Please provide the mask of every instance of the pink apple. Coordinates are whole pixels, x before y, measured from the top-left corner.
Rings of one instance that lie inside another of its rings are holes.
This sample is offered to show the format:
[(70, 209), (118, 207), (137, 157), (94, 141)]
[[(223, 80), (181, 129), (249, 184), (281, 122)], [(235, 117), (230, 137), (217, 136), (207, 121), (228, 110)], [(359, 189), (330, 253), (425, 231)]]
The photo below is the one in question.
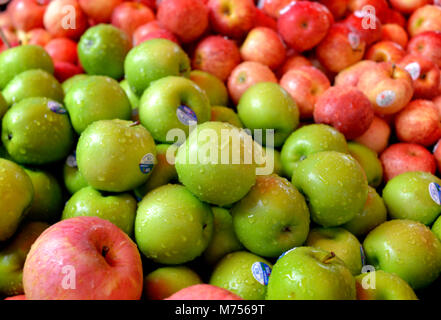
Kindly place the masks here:
[(123, 2), (123, 0), (79, 0), (80, 7), (89, 18), (94, 20), (95, 23), (109, 23), (111, 19), (112, 13), (115, 8)]
[(259, 2), (259, 6), (262, 10), (264, 12), (270, 16), (277, 19), (280, 15), (280, 11), (283, 9), (293, 1), (291, 0), (262, 0)]
[(295, 69), (302, 66), (312, 66), (312, 62), (302, 55), (300, 55), (294, 54), (285, 59), (285, 60), (282, 66), (279, 68), (278, 73), (281, 77), (282, 76), (286, 73), (292, 69)]
[(417, 54), (421, 55), (430, 60), (436, 64), (441, 68), (441, 32), (433, 31), (428, 31), (419, 34), (411, 38), (408, 44), (407, 49), (409, 53)]
[(441, 7), (434, 5), (426, 5), (420, 8), (419, 8), (412, 13), (408, 21), (408, 32), (412, 37), (423, 32), (428, 31), (441, 31)]
[(404, 28), (397, 24), (393, 23), (394, 24), (386, 24), (382, 26), (382, 33), (381, 37), (383, 41), (390, 41), (394, 42), (398, 44), (403, 48), (407, 47), (408, 40), (408, 36), (406, 31)]
[(61, 61), (68, 62), (73, 64), (77, 64), (78, 62), (77, 47), (77, 43), (68, 38), (57, 38), (52, 40), (46, 44), (45, 49), (47, 51), (54, 61)]
[(357, 86), (361, 75), (365, 72), (376, 66), (376, 62), (368, 60), (363, 60), (341, 71), (335, 78), (335, 85), (344, 86)]
[(355, 139), (355, 141), (364, 145), (373, 150), (379, 154), (384, 151), (387, 147), (389, 143), (390, 133), (391, 135), (391, 130), (389, 124), (384, 120), (378, 116), (374, 116), (373, 120), (369, 128), (362, 135)]
[(51, 0), (12, 0), (9, 4), (7, 8), (9, 16), (13, 25), (15, 29), (23, 31), (30, 31), (31, 29), (42, 28), (43, 26), (43, 17), (48, 4)]
[(365, 59), (374, 61), (379, 62), (389, 62), (396, 63), (403, 58), (406, 54), (405, 50), (401, 46), (395, 42), (389, 41), (382, 41), (377, 43), (376, 43), (369, 48), (365, 55)]
[(134, 32), (138, 27), (154, 20), (155, 20), (155, 16), (153, 12), (149, 7), (137, 2), (123, 2), (114, 9), (111, 19), (111, 23), (115, 26), (126, 32), (127, 35), (132, 36)]
[(227, 290), (213, 285), (205, 284), (198, 284), (182, 289), (165, 300), (241, 300), (243, 299)]

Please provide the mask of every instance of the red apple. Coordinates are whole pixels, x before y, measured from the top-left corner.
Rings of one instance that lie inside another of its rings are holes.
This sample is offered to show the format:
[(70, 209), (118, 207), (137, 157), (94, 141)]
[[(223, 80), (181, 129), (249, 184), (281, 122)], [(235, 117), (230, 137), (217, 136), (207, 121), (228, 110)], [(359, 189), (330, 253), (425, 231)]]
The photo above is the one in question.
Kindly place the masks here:
[(57, 80), (61, 83), (70, 78), (76, 75), (84, 73), (84, 70), (80, 66), (73, 64), (69, 62), (61, 61), (55, 61), (54, 64), (54, 75)]
[(432, 61), (438, 65), (441, 69), (441, 32), (431, 31), (421, 33), (410, 39), (407, 49), (409, 53), (419, 54)]
[(125, 31), (127, 35), (132, 36), (134, 32), (138, 27), (154, 20), (155, 20), (155, 16), (152, 10), (148, 7), (140, 3), (134, 2), (123, 2), (114, 9), (111, 19), (111, 23), (115, 26)]
[(141, 298), (143, 278), (141, 258), (136, 245), (126, 234), (113, 224), (108, 221), (95, 217), (76, 217), (59, 222), (46, 229), (34, 243), (26, 259), (23, 272), (23, 283), (26, 297), (31, 300), (120, 300), (137, 300)]
[(433, 155), (435, 159), (437, 167), (439, 174), (441, 171), (441, 150), (440, 146), (441, 144), (441, 140), (439, 140), (435, 146), (433, 150)]
[(124, 1), (122, 0), (79, 0), (80, 7), (90, 19), (93, 19), (95, 23), (106, 23), (110, 22), (113, 10)]
[(426, 5), (418, 9), (413, 12), (408, 21), (408, 31), (411, 37), (426, 31), (441, 31), (441, 7), (433, 5)]
[(280, 85), (290, 94), (297, 104), (300, 112), (300, 117), (303, 119), (308, 119), (312, 118), (316, 101), (331, 85), (326, 75), (316, 68), (311, 66), (302, 66), (291, 70), (284, 74), (280, 81)]
[(409, 171), (423, 171), (435, 174), (436, 168), (436, 162), (434, 156), (425, 148), (420, 145), (411, 143), (398, 143), (390, 146), (381, 154), (380, 159), (383, 165), (384, 173), (383, 177), (386, 182), (396, 176)]
[(384, 23), (384, 21), (383, 21), (386, 17), (387, 12), (389, 8), (388, 4), (386, 0), (349, 0), (349, 5), (348, 7), (351, 12), (360, 11), (368, 8), (369, 9), (372, 7), (374, 10), (375, 15), (379, 18), (382, 23)]
[(277, 19), (280, 15), (280, 11), (283, 9), (293, 1), (291, 0), (262, 0), (260, 1), (259, 2), (259, 8), (261, 8), (263, 12), (264, 12), (270, 16)]
[(7, 12), (9, 11), (2, 11), (4, 12), (0, 12), (0, 28), (5, 29), (12, 31), (14, 31), (15, 28), (14, 27), (9, 13)]
[(301, 66), (312, 66), (312, 63), (306, 58), (302, 55), (300, 55), (294, 54), (287, 58), (284, 63), (278, 71), (278, 75), (279, 73), (281, 77), (282, 76), (286, 73), (292, 69), (295, 69)]
[(390, 41), (394, 42), (398, 44), (403, 48), (406, 48), (407, 46), (408, 41), (408, 37), (407, 33), (404, 28), (397, 24), (386, 24), (382, 26), (382, 33), (381, 37), (383, 41)]
[(389, 124), (384, 120), (378, 116), (374, 116), (374, 118), (369, 128), (362, 135), (355, 139), (355, 141), (364, 145), (375, 151), (379, 154), (384, 151), (387, 147), (389, 142), (391, 131)]
[(380, 21), (376, 16), (371, 16), (367, 15), (364, 11), (356, 11), (351, 14), (343, 21), (353, 32), (357, 32), (362, 40), (368, 45), (369, 45), (380, 40), (382, 35), (382, 25)]
[(276, 31), (269, 28), (262, 27), (258, 27), (251, 30), (248, 34), (240, 50), (242, 59), (246, 61), (254, 61), (266, 65), (272, 69), (276, 69), (278, 67), (284, 62), (286, 54), (285, 46)]
[(33, 29), (26, 33), (24, 32), (18, 32), (19, 37), (21, 44), (26, 45), (38, 45), (44, 47), (48, 42), (52, 40), (52, 35), (45, 30), (46, 29), (39, 28), (37, 29)]
[(225, 81), (233, 70), (241, 61), (240, 52), (236, 44), (231, 40), (229, 40), (221, 36), (209, 36), (204, 39), (197, 45), (192, 62), (193, 68), (205, 71), (213, 74), (223, 81)]
[(271, 82), (278, 83), (277, 79), (274, 73), (266, 66), (257, 62), (248, 61), (240, 64), (232, 71), (230, 76), (228, 79), (228, 90), (233, 101), (236, 105), (239, 102), (240, 98), (245, 91), (250, 87), (255, 84), (261, 82)]
[(43, 17), (48, 4), (52, 0), (12, 0), (9, 4), (7, 8), (9, 16), (13, 25), (15, 29), (25, 31), (30, 31), (31, 29), (42, 28), (43, 26)]
[(432, 100), (436, 107), (441, 117), (441, 95), (437, 97)]
[(182, 289), (166, 299), (164, 300), (241, 300), (243, 299), (227, 290), (213, 285), (205, 284), (198, 284)]
[(52, 40), (45, 46), (45, 50), (47, 51), (54, 61), (59, 61), (68, 62), (73, 64), (77, 64), (78, 62), (77, 47), (77, 43), (68, 38), (57, 38)]
[(250, 30), (254, 27), (254, 21), (256, 12), (256, 8), (252, 0), (209, 0), (207, 4), (210, 12), (210, 20), (212, 28), (218, 33), (234, 38), (241, 38)]
[(381, 41), (371, 46), (366, 53), (365, 58), (366, 59), (378, 62), (389, 62), (396, 63), (403, 58), (406, 54), (405, 50), (401, 46), (395, 42), (389, 41)]
[(350, 0), (320, 0), (317, 2), (319, 2), (324, 5), (329, 9), (333, 16), (335, 20), (339, 20), (344, 17), (348, 9), (349, 1)]
[(344, 86), (357, 86), (361, 75), (365, 72), (369, 70), (373, 67), (376, 66), (376, 62), (368, 60), (363, 60), (341, 71), (335, 78), (335, 85)]
[(270, 28), (276, 31), (277, 31), (277, 21), (265, 13), (261, 10), (256, 8), (255, 15), (255, 22), (254, 26), (257, 27), (265, 27)]
[(295, 50), (301, 52), (308, 50), (316, 46), (326, 35), (333, 21), (332, 15), (326, 7), (316, 2), (302, 1), (295, 1), (283, 10), (278, 20), (278, 29), (279, 33), (287, 44)]
[(406, 18), (400, 13), (399, 12), (392, 9), (387, 9), (382, 20), (382, 24), (397, 24), (401, 26), (402, 28), (406, 28), (407, 24)]
[(405, 14), (409, 14), (413, 12), (417, 9), (426, 5), (432, 3), (432, 0), (390, 0), (390, 2), (391, 6), (400, 12)]
[(176, 43), (179, 44), (178, 40), (175, 35), (171, 32), (159, 26), (159, 24), (156, 20), (148, 23), (137, 28), (133, 34), (133, 45), (136, 46), (143, 42), (151, 39), (160, 38), (167, 39)]
[(6, 300), (26, 300), (26, 296), (24, 295), (17, 295), (15, 296), (10, 297), (3, 299)]

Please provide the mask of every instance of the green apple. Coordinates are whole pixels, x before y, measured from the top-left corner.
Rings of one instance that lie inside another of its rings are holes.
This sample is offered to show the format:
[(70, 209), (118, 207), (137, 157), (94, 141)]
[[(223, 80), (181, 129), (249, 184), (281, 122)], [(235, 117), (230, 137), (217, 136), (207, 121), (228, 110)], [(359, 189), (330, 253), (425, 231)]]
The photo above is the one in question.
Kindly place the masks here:
[(125, 75), (132, 89), (137, 95), (141, 95), (145, 89), (149, 87), (152, 82), (167, 76), (180, 76), (189, 77), (190, 71), (190, 60), (186, 53), (175, 43), (169, 40), (163, 39), (153, 39), (144, 42), (131, 50), (126, 57), (124, 65)]
[(261, 155), (257, 153), (256, 160), (259, 168), (266, 171), (265, 175), (272, 174), (276, 174), (280, 176), (283, 175), (281, 159), (281, 155), (279, 151), (270, 147), (262, 147), (261, 151)]
[(370, 273), (361, 274), (356, 277), (357, 295), (357, 300), (419, 300), (411, 287), (405, 281), (395, 274), (385, 272), (381, 270), (377, 270)]
[(211, 108), (207, 96), (195, 83), (188, 79), (181, 77), (169, 76), (153, 82), (140, 99), (139, 116), (141, 122), (152, 134), (155, 140), (164, 143), (171, 142), (168, 135), (171, 130), (181, 130), (188, 135), (190, 123), (203, 123), (210, 120), (211, 116)]
[(227, 254), (215, 267), (210, 279), (210, 284), (223, 288), (232, 292), (246, 300), (264, 300), (266, 295), (267, 288), (265, 283), (258, 282), (260, 279), (258, 275), (254, 276), (253, 271), (253, 264), (265, 263), (270, 269), (273, 265), (266, 260), (258, 256), (248, 252), (242, 251)]
[(366, 235), (373, 229), (387, 220), (387, 210), (383, 200), (376, 191), (375, 189), (369, 186), (368, 189), (368, 197), (363, 210), (356, 214), (356, 216), (351, 220), (343, 225), (341, 226), (349, 231), (357, 237), (361, 237)]
[(218, 78), (210, 73), (199, 70), (193, 70), (190, 74), (190, 79), (198, 85), (207, 95), (209, 99), (211, 105), (227, 106), (228, 102), (228, 92), (226, 87), (224, 83)]
[(284, 252), (294, 247), (302, 245), (307, 238), (309, 230), (310, 216), (308, 207), (302, 194), (286, 179), (273, 174), (268, 176), (258, 176), (255, 184), (244, 198), (234, 205), (232, 213), (234, 228), (240, 242), (250, 251), (255, 254), (266, 257), (278, 257)]
[(2, 66), (0, 69), (0, 88), (1, 90), (17, 75), (27, 70), (36, 69), (41, 69), (53, 74), (54, 70), (53, 61), (49, 55), (41, 46), (33, 45), (22, 45), (3, 51), (0, 55), (0, 65)]
[(89, 77), (89, 75), (83, 74), (78, 74), (66, 80), (62, 83), (62, 87), (65, 95), (79, 82)]
[(0, 159), (0, 242), (5, 241), (13, 235), (30, 207), (32, 202), (34, 193), (31, 179), (22, 168), (13, 162), (5, 159)]
[(44, 171), (36, 169), (25, 168), (25, 171), (31, 179), (34, 191), (34, 196), (32, 204), (26, 217), (27, 220), (36, 221), (42, 221), (50, 223), (57, 222), (60, 218), (64, 204), (62, 190), (58, 182), (53, 175)]
[(181, 264), (192, 260), (201, 255), (208, 245), (211, 240), (213, 232), (213, 215), (210, 206), (200, 201), (188, 190), (184, 186), (178, 185), (167, 185), (158, 188), (147, 194), (139, 204), (135, 222), (135, 235), (136, 241), (140, 250), (146, 257), (151, 259), (156, 262), (164, 264)]
[(100, 120), (110, 120), (115, 119), (130, 120), (132, 115), (130, 102), (126, 94), (117, 81), (111, 78), (102, 76), (89, 76), (89, 77), (75, 84), (68, 92), (65, 98), (65, 104), (69, 114), (73, 127), (77, 133), (81, 134), (91, 123)]
[(156, 147), (153, 139), (149, 132), (142, 126), (135, 122), (120, 120), (117, 119), (113, 120), (102, 120), (92, 123), (82, 134), (79, 139), (76, 151), (76, 157), (79, 170), (89, 185), (98, 190), (113, 192), (123, 192), (131, 190), (138, 187), (146, 182), (156, 162)]
[(441, 240), (441, 217), (439, 217), (433, 224), (431, 229), (434, 234)]
[(2, 141), (11, 157), (16, 161), (23, 164), (32, 164), (39, 165), (58, 161), (65, 158), (71, 150), (74, 140), (74, 133), (66, 111), (61, 104), (47, 98), (36, 97), (24, 99), (9, 109), (3, 118), (2, 123)]
[(364, 170), (366, 174), (369, 185), (373, 187), (378, 187), (382, 183), (383, 177), (383, 168), (381, 163), (376, 152), (361, 144), (354, 142), (349, 142), (348, 146), (350, 154), (357, 160)]
[(368, 191), (368, 185), (367, 180), (362, 168), (354, 158), (350, 155), (334, 151), (323, 151), (310, 155), (302, 161), (294, 168), (292, 182), (306, 197), (309, 205), (311, 216), (313, 221), (325, 227), (339, 226), (353, 219), (357, 213), (362, 211), (367, 199)]
[(387, 208), (389, 215), (392, 219), (408, 219), (418, 221), (426, 225), (431, 225), (441, 213), (441, 206), (433, 200), (428, 185), (435, 184), (441, 185), (441, 179), (427, 172), (406, 172), (395, 177), (388, 182), (383, 190), (383, 198)]
[(163, 300), (182, 289), (202, 283), (202, 281), (198, 275), (192, 270), (184, 266), (173, 266), (171, 267), (161, 267), (150, 273), (144, 278), (144, 296), (149, 300)]
[(20, 228), (15, 236), (11, 240), (5, 248), (0, 251), (0, 295), (11, 296), (23, 294), (24, 292), (22, 280), (23, 268), (26, 258), (31, 246), (38, 237), (50, 225), (40, 222), (30, 222)]
[(42, 70), (29, 70), (21, 73), (12, 79), (3, 90), (3, 94), (8, 105), (10, 106), (26, 98), (35, 97), (45, 97), (59, 102), (63, 102), (64, 92), (61, 86), (52, 74)]
[(281, 158), (284, 176), (291, 178), (294, 169), (300, 162), (310, 155), (322, 151), (337, 151), (343, 153), (350, 153), (344, 135), (332, 127), (324, 124), (310, 124), (302, 127), (293, 132), (287, 139), (284, 144), (281, 151)]
[(210, 243), (205, 251), (203, 255), (205, 260), (209, 265), (213, 265), (216, 263), (227, 254), (236, 251), (242, 250), (243, 248), (236, 235), (234, 230), (233, 221), (231, 214), (227, 209), (216, 207), (212, 207), (212, 210), (214, 218), (214, 228), (213, 237)]
[(320, 249), (309, 247), (298, 247), (288, 252), (275, 263), (269, 280), (266, 299), (271, 300), (355, 300), (356, 296), (356, 290), (355, 279), (343, 261), (332, 253)]
[(123, 90), (124, 90), (130, 102), (130, 103), (132, 110), (132, 118), (133, 116), (133, 115), (139, 112), (139, 108), (140, 98), (134, 93), (129, 84), (127, 80), (124, 80), (120, 82), (120, 85)]
[[(237, 107), (239, 117), (245, 127), (252, 130), (259, 129), (274, 129), (274, 147), (282, 146), (287, 137), (296, 129), (299, 124), (299, 111), (295, 102), (289, 94), (278, 84), (270, 82), (262, 82), (254, 85), (248, 89), (242, 96)], [(263, 144), (267, 144), (265, 134), (263, 134), (262, 139)]]
[(0, 91), (0, 122), (1, 120), (8, 109), (8, 105), (2, 93)]
[(226, 122), (231, 124), (239, 128), (243, 128), (243, 125), (239, 117), (236, 112), (235, 113), (233, 109), (227, 107), (221, 106), (212, 106), (211, 109), (211, 121), (218, 122)]
[(178, 176), (174, 165), (174, 161), (177, 150), (177, 146), (175, 145), (161, 144), (156, 146), (157, 158), (157, 163), (154, 168), (149, 178), (146, 183), (135, 189), (135, 195), (141, 200), (147, 193), (156, 188), (172, 182), (178, 182)]
[(111, 25), (103, 24), (99, 24), (88, 29), (82, 36), (78, 44), (78, 57), (81, 64), (87, 74), (107, 76), (116, 79), (122, 78), (124, 74), (124, 60), (131, 47), (130, 37), (123, 31)]
[(398, 219), (386, 222), (371, 231), (365, 239), (363, 245), (368, 263), (377, 269), (396, 274), (408, 283), (414, 289), (424, 288), (437, 279), (441, 272), (441, 242), (430, 229), (423, 224), (415, 221)]
[(89, 186), (81, 189), (77, 192), (67, 201), (62, 214), (62, 220), (82, 216), (93, 216), (110, 221), (130, 236), (132, 235), (137, 207), (137, 203), (134, 197), (128, 193), (120, 194), (107, 194), (96, 190)]
[(308, 236), (306, 243), (307, 246), (318, 248), (326, 251), (333, 252), (343, 261), (354, 276), (360, 274), (362, 270), (362, 246), (356, 237), (348, 231), (342, 228), (337, 227), (327, 228), (319, 227), (311, 230)]
[(253, 155), (254, 141), (246, 132), (230, 124), (221, 122), (208, 122), (197, 126), (191, 133), (185, 143), (180, 146), (177, 153), (175, 166), (180, 180), (190, 191), (203, 201), (220, 206), (228, 205), (236, 202), (244, 197), (255, 183), (256, 179), (256, 167)]
[(69, 155), (66, 160), (63, 166), (63, 177), (65, 186), (69, 193), (72, 194), (89, 185), (88, 184), (81, 172), (78, 169), (76, 158), (76, 153), (74, 150), (73, 154)]

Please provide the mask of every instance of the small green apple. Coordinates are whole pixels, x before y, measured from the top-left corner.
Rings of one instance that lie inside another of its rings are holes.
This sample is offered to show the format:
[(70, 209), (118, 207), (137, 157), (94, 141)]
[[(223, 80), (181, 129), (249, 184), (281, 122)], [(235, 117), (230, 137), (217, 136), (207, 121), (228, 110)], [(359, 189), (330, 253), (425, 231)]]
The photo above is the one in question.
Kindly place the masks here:
[(387, 208), (389, 215), (392, 219), (408, 219), (421, 222), (426, 225), (431, 225), (441, 213), (441, 206), (436, 202), (432, 198), (429, 186), (436, 184), (441, 185), (441, 179), (427, 172), (406, 172), (395, 177), (388, 182), (383, 190), (383, 198)]
[(226, 87), (224, 83), (218, 78), (210, 73), (199, 70), (193, 70), (190, 74), (190, 79), (198, 85), (207, 95), (209, 99), (211, 105), (225, 106), (228, 105), (228, 92)]
[(89, 185), (88, 184), (84, 177), (78, 168), (76, 158), (76, 153), (74, 150), (73, 154), (69, 155), (66, 160), (63, 166), (63, 177), (65, 186), (69, 193), (72, 194)]
[(124, 80), (120, 82), (120, 85), (123, 90), (124, 90), (130, 102), (130, 103), (132, 110), (132, 119), (134, 115), (139, 112), (139, 107), (140, 99), (133, 91), (130, 87), (130, 86), (127, 80)]
[(356, 290), (355, 279), (345, 264), (340, 258), (336, 257), (334, 253), (311, 247), (298, 247), (288, 252), (275, 263), (269, 280), (266, 299), (269, 300), (355, 300), (356, 296)]
[(192, 81), (183, 77), (169, 76), (153, 82), (140, 99), (139, 116), (141, 122), (152, 134), (155, 140), (164, 143), (170, 143), (168, 135), (171, 130), (179, 129), (183, 131), (188, 135), (190, 122), (199, 123), (203, 123), (210, 120), (211, 116), (211, 109), (209, 101), (206, 94)]
[(362, 246), (356, 237), (348, 231), (342, 228), (337, 227), (327, 228), (319, 227), (311, 230), (308, 236), (306, 243), (307, 246), (318, 248), (326, 251), (333, 252), (343, 261), (354, 276), (359, 275), (362, 270)]
[(2, 141), (11, 157), (16, 161), (23, 164), (38, 165), (58, 161), (65, 158), (71, 150), (74, 140), (74, 134), (66, 111), (61, 104), (47, 98), (36, 97), (24, 99), (9, 109), (3, 118), (2, 123)]
[(163, 39), (153, 39), (144, 42), (131, 50), (126, 57), (124, 67), (126, 78), (134, 92), (138, 95), (142, 95), (145, 89), (149, 87), (152, 82), (167, 76), (180, 76), (189, 77), (190, 71), (190, 60), (186, 53), (175, 43), (169, 40)]
[(78, 74), (66, 80), (62, 83), (62, 87), (65, 95), (79, 82), (88, 78), (89, 76), (90, 75), (82, 74)]
[(276, 174), (282, 177), (283, 173), (281, 158), (281, 155), (279, 151), (270, 147), (262, 147), (262, 154), (261, 152), (262, 157), (261, 159), (257, 158), (261, 155), (257, 155), (256, 159), (259, 159), (258, 161), (256, 160), (258, 167), (264, 169), (266, 172), (267, 168), (269, 170), (266, 174)]
[(131, 190), (138, 187), (146, 182), (156, 162), (156, 147), (153, 139), (149, 132), (142, 126), (135, 122), (120, 120), (117, 119), (113, 120), (102, 120), (92, 123), (82, 134), (79, 139), (76, 151), (77, 162), (79, 170), (89, 185), (99, 190), (113, 192), (123, 192)]
[(424, 288), (437, 279), (441, 272), (441, 242), (430, 229), (423, 224), (415, 221), (398, 219), (385, 222), (370, 232), (364, 241), (363, 245), (368, 263), (377, 269), (396, 274), (408, 283), (414, 289)]
[(310, 124), (302, 127), (293, 132), (284, 143), (281, 152), (281, 158), (284, 175), (285, 176), (291, 179), (294, 168), (303, 160), (310, 155), (322, 151), (337, 151), (343, 153), (350, 153), (344, 135), (332, 127), (324, 124)]
[(188, 190), (184, 186), (178, 185), (167, 185), (158, 188), (147, 194), (139, 204), (135, 222), (135, 235), (136, 241), (140, 250), (146, 257), (151, 259), (156, 262), (164, 264), (181, 264), (192, 260), (201, 255), (208, 245), (211, 240), (213, 232), (213, 215), (210, 206), (200, 201)]
[(441, 217), (439, 217), (433, 224), (431, 229), (434, 234), (441, 240)]
[(22, 168), (13, 162), (5, 159), (0, 159), (0, 242), (5, 241), (13, 235), (30, 207), (32, 202), (34, 193), (31, 179)]
[(117, 81), (111, 78), (102, 76), (90, 76), (75, 84), (68, 92), (65, 98), (65, 104), (69, 114), (73, 127), (77, 133), (81, 134), (91, 123), (100, 120), (110, 120), (114, 119), (131, 120), (131, 109), (130, 102), (126, 94)]
[(239, 117), (236, 112), (235, 113), (233, 109), (227, 107), (221, 106), (212, 106), (211, 109), (211, 121), (226, 122), (231, 124), (239, 128), (243, 128), (243, 125)]
[(362, 168), (354, 158), (350, 155), (334, 151), (322, 151), (308, 156), (307, 158), (303, 160), (294, 168), (292, 181), (294, 185), (304, 194), (308, 202), (312, 219), (315, 222), (326, 227), (339, 226), (353, 219), (357, 213), (362, 211), (367, 199), (368, 191), (368, 185), (367, 180)]
[(0, 91), (0, 122), (1, 120), (8, 109), (8, 105), (2, 93)]
[(48, 53), (40, 46), (34, 45), (22, 45), (3, 51), (0, 55), (0, 65), (2, 66), (0, 69), (0, 88), (2, 91), (10, 81), (17, 75), (27, 70), (36, 69), (41, 69), (53, 74), (54, 70), (54, 65), (52, 60)]
[(271, 268), (272, 264), (266, 260), (254, 254), (244, 251), (227, 254), (216, 266), (211, 276), (209, 284), (223, 288), (232, 292), (246, 300), (264, 300), (266, 295), (267, 288), (265, 283), (259, 282), (260, 278), (256, 274), (256, 279), (253, 273), (253, 265), (262, 263)]
[(284, 252), (294, 247), (302, 245), (308, 236), (310, 219), (308, 207), (302, 194), (286, 179), (273, 174), (268, 176), (258, 176), (256, 182), (247, 195), (234, 205), (232, 212), (234, 228), (240, 242), (250, 251), (255, 254), (266, 257), (278, 257)]
[[(287, 137), (299, 126), (299, 111), (295, 102), (289, 94), (281, 86), (276, 83), (268, 82), (262, 82), (254, 85), (248, 89), (242, 96), (237, 107), (239, 117), (245, 127), (252, 130), (259, 129), (274, 129), (274, 147), (282, 146)], [(266, 144), (266, 135), (263, 135), (263, 144)]]
[(364, 170), (366, 174), (369, 185), (373, 187), (378, 187), (381, 183), (383, 179), (383, 168), (381, 163), (376, 152), (361, 144), (354, 142), (349, 142), (348, 146), (350, 154), (357, 160)]
[(81, 189), (72, 196), (67, 202), (64, 208), (62, 215), (62, 220), (82, 216), (93, 216), (110, 221), (130, 236), (132, 235), (137, 207), (137, 203), (134, 197), (128, 193), (120, 194), (106, 194), (96, 190), (89, 186)]

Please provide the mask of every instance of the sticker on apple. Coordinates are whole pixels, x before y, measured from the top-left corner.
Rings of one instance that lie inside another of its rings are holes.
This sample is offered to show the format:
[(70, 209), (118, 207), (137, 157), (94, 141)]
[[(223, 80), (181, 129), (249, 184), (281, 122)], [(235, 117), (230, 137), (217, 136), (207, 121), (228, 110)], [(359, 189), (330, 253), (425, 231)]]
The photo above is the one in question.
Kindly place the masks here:
[(388, 107), (393, 104), (396, 98), (396, 95), (394, 91), (390, 90), (386, 90), (382, 92), (376, 97), (376, 102), (378, 106), (383, 107)]
[(66, 165), (67, 165), (72, 168), (76, 168), (77, 166), (76, 153), (74, 150), (74, 153), (68, 156), (66, 160)]
[(437, 183), (433, 182), (429, 184), (429, 192), (430, 196), (435, 203), (439, 205), (441, 205), (441, 186)]
[(251, 269), (253, 276), (257, 281), (263, 285), (268, 285), (269, 277), (271, 273), (271, 269), (267, 264), (260, 262), (256, 262), (252, 265)]
[(67, 112), (67, 110), (63, 108), (63, 107), (60, 103), (53, 101), (49, 101), (47, 105), (48, 105), (49, 109), (53, 112), (59, 114), (66, 114)]
[(411, 77), (414, 81), (418, 79), (420, 77), (421, 69), (421, 68), (418, 62), (414, 62), (409, 64), (404, 68), (411, 76)]
[(362, 266), (365, 266), (366, 264), (366, 256), (362, 245), (360, 245), (360, 250), (361, 258)]
[(295, 249), (296, 248), (293, 248), (291, 249), (287, 251), (286, 251), (279, 256), (278, 260), (279, 260), (284, 256)]
[(142, 158), (140, 163), (139, 165), (140, 169), (143, 174), (147, 174), (151, 172), (153, 169), (155, 162), (155, 158), (153, 154), (149, 153)]
[(360, 38), (358, 34), (353, 32), (350, 32), (348, 35), (348, 40), (353, 50), (357, 49), (359, 47), (360, 43)]
[(197, 123), (197, 117), (194, 111), (189, 107), (185, 105), (182, 105), (178, 107), (176, 113), (178, 118), (180, 122), (187, 126), (191, 124), (189, 123)]

